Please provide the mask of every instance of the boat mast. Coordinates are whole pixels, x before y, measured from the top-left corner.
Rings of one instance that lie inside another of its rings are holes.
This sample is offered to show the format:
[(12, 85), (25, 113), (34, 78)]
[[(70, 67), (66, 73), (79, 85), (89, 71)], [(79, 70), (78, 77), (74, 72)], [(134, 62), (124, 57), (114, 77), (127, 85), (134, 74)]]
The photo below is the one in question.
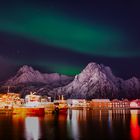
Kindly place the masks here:
[(7, 93), (11, 92), (10, 91), (10, 86), (8, 86), (7, 89)]

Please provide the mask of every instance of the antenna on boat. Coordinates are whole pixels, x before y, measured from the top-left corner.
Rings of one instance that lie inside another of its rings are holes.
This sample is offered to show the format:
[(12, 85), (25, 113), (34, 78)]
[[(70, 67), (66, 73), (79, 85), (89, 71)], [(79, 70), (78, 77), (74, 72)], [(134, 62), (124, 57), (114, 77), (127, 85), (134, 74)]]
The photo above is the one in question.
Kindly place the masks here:
[(6, 93), (10, 93), (10, 88), (15, 87), (13, 84), (13, 86), (11, 85), (4, 85), (6, 86), (2, 86), (5, 90), (5, 87), (7, 91), (6, 92)]
[(7, 93), (11, 92), (10, 91), (10, 86), (2, 86), (7, 88)]
[(64, 96), (62, 94), (62, 99), (60, 100), (64, 100)]
[(60, 95), (58, 95), (58, 100), (60, 100)]
[(11, 92), (10, 91), (10, 86), (8, 86), (7, 89), (7, 93)]

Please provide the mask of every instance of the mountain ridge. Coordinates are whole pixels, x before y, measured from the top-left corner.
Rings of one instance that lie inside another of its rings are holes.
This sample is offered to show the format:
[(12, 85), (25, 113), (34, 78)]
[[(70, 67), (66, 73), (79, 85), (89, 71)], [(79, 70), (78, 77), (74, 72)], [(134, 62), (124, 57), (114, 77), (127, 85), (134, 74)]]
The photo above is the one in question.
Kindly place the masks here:
[[(42, 73), (38, 71), (33, 69), (32, 67), (25, 65), (19, 69), (19, 70), (16, 75), (11, 78), (5, 82), (5, 85), (14, 85), (18, 87), (18, 85), (26, 85), (25, 87), (28, 88), (28, 92), (31, 89), (37, 91), (37, 93), (41, 95), (44, 94), (53, 97), (57, 95), (64, 95), (65, 98), (84, 98), (88, 99), (97, 98), (111, 98), (109, 99), (118, 98), (136, 98), (140, 97), (140, 81), (137, 77), (133, 77), (127, 80), (123, 80), (123, 79), (114, 75), (110, 67), (95, 63), (96, 62), (91, 62), (78, 74), (73, 77), (59, 74), (57, 73), (47, 74), (49, 73)], [(33, 83), (37, 85), (32, 86), (34, 84), (31, 84), (31, 87), (27, 85), (29, 84), (27, 83)], [(36, 84), (42, 84), (42, 86), (41, 87)], [(24, 88), (24, 87), (23, 87), (22, 92)]]
[(134, 93), (135, 91), (136, 97), (140, 97), (140, 80), (137, 78), (131, 78), (127, 80), (122, 80), (124, 79), (115, 76), (112, 72), (110, 68), (105, 66), (101, 64), (101, 65), (91, 62), (86, 67), (79, 75), (76, 75), (73, 81), (67, 85), (63, 87), (57, 88), (52, 91), (50, 91), (50, 95), (53, 93), (60, 95), (60, 94), (64, 94), (66, 98), (85, 98), (89, 99), (96, 98), (127, 98), (132, 97), (132, 99), (134, 95), (131, 94), (134, 94), (129, 92), (130, 88)]
[(42, 83), (47, 84), (55, 82), (59, 82), (65, 80), (63, 81), (67, 80), (71, 80), (72, 78), (72, 76), (68, 76), (56, 73), (52, 73), (50, 74), (46, 73), (42, 73), (37, 70), (35, 70), (30, 66), (25, 65), (21, 67), (18, 71), (16, 75), (6, 81), (8, 82), (4, 83), (7, 85), (9, 84), (10, 85), (14, 85), (22, 83)]

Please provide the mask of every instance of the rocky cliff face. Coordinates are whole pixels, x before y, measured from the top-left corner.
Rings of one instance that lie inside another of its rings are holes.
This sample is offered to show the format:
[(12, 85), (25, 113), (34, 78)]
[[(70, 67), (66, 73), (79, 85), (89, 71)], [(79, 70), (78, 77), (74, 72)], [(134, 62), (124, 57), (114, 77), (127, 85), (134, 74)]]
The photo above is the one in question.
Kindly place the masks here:
[(140, 98), (140, 80), (138, 78), (134, 77), (132, 77), (132, 78), (125, 81), (124, 80), (123, 87), (125, 95), (129, 98)]
[(6, 82), (6, 85), (15, 85), (19, 88), (21, 93), (25, 94), (30, 91), (36, 91), (38, 94), (45, 95), (45, 94), (53, 97), (57, 95), (63, 95), (67, 98), (84, 98), (88, 99), (97, 98), (111, 98), (109, 99), (118, 98), (136, 98), (140, 97), (140, 81), (138, 78), (134, 77), (130, 79), (126, 80), (124, 80), (118, 77), (114, 76), (110, 68), (103, 65), (101, 65), (94, 63), (89, 63), (86, 67), (80, 74), (75, 76), (76, 77), (71, 77), (55, 73), (51, 74), (43, 74), (38, 71), (36, 71), (31, 67), (27, 66), (23, 66), (17, 73), (17, 74)]
[(89, 99), (94, 98), (119, 98), (132, 97), (138, 95), (136, 96), (140, 96), (140, 83), (139, 79), (135, 78), (130, 79), (126, 81), (125, 81), (122, 79), (114, 76), (110, 68), (103, 65), (101, 65), (94, 63), (89, 63), (85, 69), (78, 75), (76, 75), (73, 81), (69, 84), (63, 87), (57, 88), (51, 91), (50, 90), (50, 95), (55, 93), (56, 94), (57, 93), (58, 95), (61, 94), (65, 95), (66, 98), (85, 98)]

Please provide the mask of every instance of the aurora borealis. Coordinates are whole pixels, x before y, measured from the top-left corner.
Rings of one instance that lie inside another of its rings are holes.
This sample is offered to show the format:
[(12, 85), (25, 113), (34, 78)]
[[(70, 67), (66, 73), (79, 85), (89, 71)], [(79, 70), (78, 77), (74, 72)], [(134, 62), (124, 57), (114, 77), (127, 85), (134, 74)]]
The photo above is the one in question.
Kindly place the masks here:
[[(54, 11), (54, 14), (52, 10), (47, 10), (39, 12), (39, 15), (37, 14), (35, 9), (32, 9), (33, 13), (34, 14), (30, 14), (30, 8), (29, 12), (27, 9), (25, 13), (24, 14), (24, 10), (20, 10), (24, 18), (20, 20), (20, 22), (16, 21), (12, 22), (11, 20), (8, 22), (1, 22), (1, 31), (6, 31), (21, 35), (26, 37), (30, 39), (34, 39), (38, 41), (39, 42), (64, 48), (66, 48), (72, 50), (90, 54), (117, 56), (130, 55), (129, 52), (123, 52), (120, 45), (121, 41), (122, 43), (121, 33), (111, 31), (111, 29), (106, 29), (102, 27), (97, 27), (96, 25), (92, 25), (92, 26), (84, 21), (79, 21), (75, 19), (65, 17), (63, 14), (58, 14), (59, 11)], [(13, 14), (10, 16), (16, 16), (18, 20), (21, 16), (18, 14)], [(19, 9), (16, 9), (14, 13), (18, 13)], [(106, 51), (106, 49), (110, 49), (110, 51)], [(27, 18), (26, 15), (27, 13), (29, 13)], [(114, 44), (114, 48), (112, 47)], [(46, 14), (43, 13), (45, 12)], [(119, 46), (118, 48), (116, 47)]]
[[(139, 77), (140, 73), (138, 69), (140, 57), (140, 47), (139, 36), (140, 32), (139, 25), (139, 10), (137, 4), (131, 4), (131, 6), (122, 4), (97, 4), (83, 1), (79, 2), (71, 1), (42, 1), (15, 1), (14, 2), (6, 1), (0, 5), (0, 47), (1, 51), (0, 56), (0, 64), (3, 65), (3, 69), (9, 74), (23, 64), (27, 64), (35, 67), (45, 72), (57, 72), (70, 75), (77, 74), (83, 69), (88, 62), (92, 61), (109, 65), (118, 76), (129, 77), (134, 75)], [(0, 77), (4, 77), (2, 73)]]

